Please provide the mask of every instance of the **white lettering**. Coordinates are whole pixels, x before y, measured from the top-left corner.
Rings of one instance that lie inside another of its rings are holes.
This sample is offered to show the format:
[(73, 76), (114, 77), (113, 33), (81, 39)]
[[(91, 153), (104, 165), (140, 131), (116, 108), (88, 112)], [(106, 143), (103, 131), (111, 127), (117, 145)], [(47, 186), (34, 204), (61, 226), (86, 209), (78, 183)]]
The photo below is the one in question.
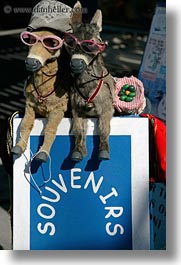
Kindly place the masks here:
[(38, 223), (37, 227), (38, 231), (42, 234), (46, 234), (49, 228), (51, 229), (49, 233), (50, 236), (53, 236), (54, 235), (56, 230), (55, 229), (54, 223), (53, 225), (51, 222), (49, 222), (45, 223), (45, 224), (42, 228), (42, 223)]
[(105, 196), (103, 197), (101, 194), (99, 197), (103, 204), (106, 204), (106, 200), (111, 197), (113, 196), (117, 197), (118, 195), (118, 194), (115, 188), (112, 188), (112, 192)]
[(77, 172), (81, 172), (81, 169), (79, 168), (72, 168), (71, 171), (71, 187), (76, 189), (80, 189), (81, 187), (81, 185), (75, 185), (75, 181), (80, 179), (82, 177), (78, 176), (75, 176), (74, 173)]
[[(38, 214), (43, 218), (48, 219), (52, 219), (55, 215), (55, 210), (51, 205), (45, 204), (44, 205), (43, 203), (39, 205), (37, 209)], [(45, 215), (47, 214), (42, 213), (42, 208), (46, 208), (50, 209), (51, 213), (50, 215)]]
[(110, 231), (110, 226), (113, 224), (110, 222), (106, 224), (106, 230), (107, 234), (109, 234), (111, 236), (115, 236), (117, 234), (118, 230), (119, 227), (120, 231), (121, 232), (119, 232), (121, 236), (124, 232), (124, 228), (119, 224), (114, 225), (113, 231)]
[(52, 183), (65, 193), (67, 193), (67, 189), (65, 183), (61, 174), (59, 174), (59, 178), (61, 185), (57, 182), (54, 180), (52, 180)]
[[(86, 190), (90, 185), (94, 194), (98, 193), (99, 190), (103, 182), (104, 178), (102, 175), (98, 180), (95, 177), (94, 172), (90, 172), (90, 173), (84, 184), (84, 190)], [(54, 217), (56, 213), (55, 208), (47, 203), (41, 203), (37, 208), (37, 212), (39, 216), (46, 220), (50, 220)], [(81, 172), (81, 168), (72, 168), (70, 172), (70, 180), (71, 188), (78, 189), (82, 188), (80, 180), (81, 180), (81, 176), (79, 176)], [(37, 229), (42, 235), (47, 234), (52, 236), (56, 233), (56, 229), (55, 225), (51, 222), (44, 222), (46, 223), (39, 222), (37, 225)], [(52, 203), (58, 203), (61, 199), (61, 194), (57, 190), (47, 186), (44, 189), (48, 191), (48, 195), (40, 197), (46, 201)], [(113, 236), (119, 233), (120, 235), (124, 234), (124, 228), (122, 225), (109, 222), (105, 225), (105, 229), (108, 235)], [(124, 210), (123, 207), (113, 206), (103, 208), (107, 211), (105, 214), (105, 220), (111, 217), (116, 218), (122, 216)], [(58, 174), (59, 180), (58, 182), (53, 179), (52, 182), (57, 188), (65, 193), (68, 192), (63, 176), (60, 174)], [(118, 193), (116, 189), (112, 187), (110, 192), (106, 195), (99, 195), (99, 198), (104, 205), (108, 202), (110, 197), (118, 197)], [(163, 211), (162, 207), (159, 211)]]
[[(116, 218), (120, 217), (123, 213), (123, 207), (105, 207), (105, 210), (109, 210), (109, 211), (105, 217), (105, 218), (109, 218), (110, 216), (114, 216), (112, 217)], [(115, 213), (115, 211), (118, 211), (118, 213)]]
[(56, 197), (54, 198), (55, 199), (44, 196), (42, 196), (42, 199), (47, 200), (47, 201), (56, 203), (56, 202), (60, 201), (60, 194), (56, 191), (49, 187), (45, 187), (45, 189), (49, 191), (54, 194), (55, 194)]
[(94, 193), (97, 193), (101, 185), (103, 180), (103, 176), (100, 178), (96, 186), (95, 182), (94, 175), (94, 174), (95, 173), (91, 172), (85, 184), (84, 189), (88, 189), (87, 188), (90, 182), (92, 183), (92, 188)]

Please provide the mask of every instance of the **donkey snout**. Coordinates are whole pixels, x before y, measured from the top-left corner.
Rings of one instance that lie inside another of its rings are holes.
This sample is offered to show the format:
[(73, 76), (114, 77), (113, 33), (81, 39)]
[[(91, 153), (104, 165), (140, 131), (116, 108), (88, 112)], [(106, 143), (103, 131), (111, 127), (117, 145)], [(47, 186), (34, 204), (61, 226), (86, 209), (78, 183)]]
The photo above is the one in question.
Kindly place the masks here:
[(26, 58), (25, 62), (26, 68), (28, 71), (34, 72), (41, 68), (42, 66), (41, 62), (37, 59), (33, 58)]
[(84, 60), (80, 59), (72, 59), (70, 63), (71, 69), (72, 72), (76, 74), (80, 74), (81, 73), (85, 70), (86, 66), (86, 62), (85, 64)]

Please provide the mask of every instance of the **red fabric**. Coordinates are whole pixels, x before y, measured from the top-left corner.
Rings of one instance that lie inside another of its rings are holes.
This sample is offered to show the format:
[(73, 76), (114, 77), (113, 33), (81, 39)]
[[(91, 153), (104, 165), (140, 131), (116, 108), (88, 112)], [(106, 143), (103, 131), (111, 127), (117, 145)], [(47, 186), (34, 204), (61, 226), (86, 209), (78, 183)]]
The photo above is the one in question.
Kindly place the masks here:
[(150, 181), (159, 182), (166, 182), (166, 126), (163, 121), (162, 121), (158, 118), (150, 114), (142, 114), (139, 116), (144, 117), (148, 117), (148, 118), (150, 122), (150, 171), (151, 172), (150, 177)]

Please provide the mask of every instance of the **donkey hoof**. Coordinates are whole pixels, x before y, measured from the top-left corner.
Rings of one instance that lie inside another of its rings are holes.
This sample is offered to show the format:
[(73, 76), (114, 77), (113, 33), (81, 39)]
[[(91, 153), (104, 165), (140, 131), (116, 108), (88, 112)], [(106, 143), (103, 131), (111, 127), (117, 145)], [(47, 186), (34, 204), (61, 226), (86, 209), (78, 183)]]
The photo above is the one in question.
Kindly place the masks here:
[(99, 160), (109, 160), (110, 158), (109, 152), (106, 150), (101, 150), (99, 153)]
[(14, 146), (11, 150), (11, 153), (18, 155), (21, 155), (23, 152), (22, 148), (19, 146), (18, 145)]
[(83, 158), (82, 154), (80, 152), (76, 151), (73, 152), (71, 157), (72, 161), (78, 162), (82, 160)]
[(47, 162), (48, 156), (48, 154), (42, 151), (43, 152), (39, 152), (35, 157), (35, 161), (36, 160), (43, 162)]

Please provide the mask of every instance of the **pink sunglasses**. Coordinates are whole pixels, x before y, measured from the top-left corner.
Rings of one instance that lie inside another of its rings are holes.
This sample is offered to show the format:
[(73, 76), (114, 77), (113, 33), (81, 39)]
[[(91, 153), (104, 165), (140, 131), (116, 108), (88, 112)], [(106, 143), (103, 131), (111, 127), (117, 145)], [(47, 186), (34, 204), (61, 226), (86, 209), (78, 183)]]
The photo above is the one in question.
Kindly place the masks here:
[(31, 46), (35, 45), (38, 41), (40, 41), (44, 47), (50, 50), (55, 50), (61, 48), (63, 44), (63, 39), (60, 38), (60, 37), (52, 35), (48, 36), (40, 37), (30, 32), (26, 31), (25, 31), (21, 33), (20, 37), (22, 42), (26, 45)]
[(86, 53), (93, 54), (91, 53), (103, 52), (105, 49), (107, 45), (107, 43), (97, 43), (96, 41), (92, 40), (85, 40), (79, 41), (74, 35), (67, 33), (66, 33), (64, 38), (64, 42), (69, 48), (74, 49), (78, 44), (82, 50)]

